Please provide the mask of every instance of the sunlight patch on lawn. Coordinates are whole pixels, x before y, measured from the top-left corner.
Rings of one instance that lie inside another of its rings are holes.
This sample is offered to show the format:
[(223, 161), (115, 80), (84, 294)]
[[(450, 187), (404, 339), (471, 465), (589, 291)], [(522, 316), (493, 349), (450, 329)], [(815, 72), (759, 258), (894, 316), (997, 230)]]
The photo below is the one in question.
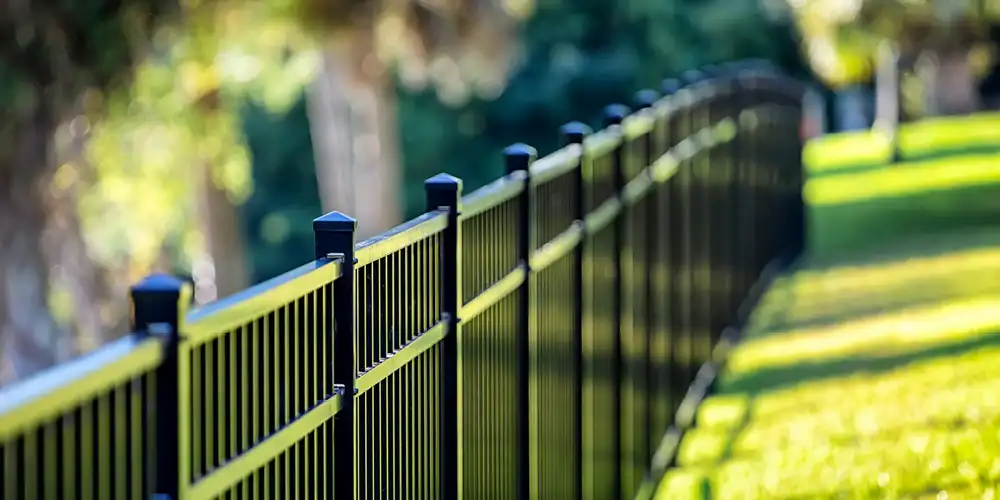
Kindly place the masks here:
[(758, 340), (750, 340), (733, 352), (727, 367), (729, 375), (770, 367), (845, 356), (866, 351), (876, 351), (883, 355), (914, 348), (975, 337), (1000, 329), (1000, 297), (983, 298), (904, 310), (891, 314), (841, 322), (831, 326), (799, 329)]
[(861, 373), (839, 379), (816, 382), (805, 381), (790, 389), (763, 394), (753, 402), (749, 421), (743, 429), (695, 429), (681, 446), (680, 468), (670, 472), (660, 488), (658, 499), (701, 499), (708, 490), (713, 498), (909, 498), (943, 491), (977, 496), (957, 498), (982, 498), (1000, 479), (1000, 375), (995, 368), (1000, 348), (992, 347), (953, 357), (917, 361), (885, 373)]
[(812, 294), (851, 293), (860, 289), (868, 289), (875, 287), (899, 286), (918, 278), (925, 279), (931, 276), (946, 278), (950, 275), (976, 269), (1000, 269), (1000, 248), (978, 248), (969, 250), (949, 252), (941, 255), (925, 256), (901, 259), (891, 262), (881, 262), (870, 265), (861, 264), (841, 266), (835, 268), (818, 271), (804, 269), (776, 283), (773, 290), (790, 292), (796, 294)]
[[(913, 157), (946, 150), (970, 149), (979, 146), (993, 146), (1000, 142), (1000, 113), (981, 113), (969, 116), (936, 118), (902, 125), (900, 131), (900, 145), (905, 157)], [(803, 153), (804, 162), (810, 173), (824, 173), (862, 165), (876, 165), (887, 161), (891, 153), (889, 141), (885, 135), (871, 130), (865, 131), (830, 134), (806, 143)]]
[(888, 168), (859, 173), (833, 176), (808, 181), (804, 188), (804, 197), (811, 206), (842, 204), (876, 198), (900, 197), (923, 192), (997, 183), (1000, 179), (1000, 169), (996, 168), (1000, 158), (997, 154), (965, 155), (960, 161), (950, 158), (938, 161), (908, 164), (901, 163)]

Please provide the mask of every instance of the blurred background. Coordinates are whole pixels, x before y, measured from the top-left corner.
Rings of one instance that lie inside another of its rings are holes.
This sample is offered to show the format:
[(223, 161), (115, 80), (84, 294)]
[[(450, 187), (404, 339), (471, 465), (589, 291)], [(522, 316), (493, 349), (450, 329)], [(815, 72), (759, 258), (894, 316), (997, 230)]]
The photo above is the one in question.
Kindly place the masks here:
[(1000, 0), (133, 0), (10, 0), (0, 4), (0, 384), (8, 384), (128, 332), (128, 286), (153, 270), (190, 276), (199, 305), (219, 299), (312, 259), (312, 218), (335, 208), (359, 218), (361, 238), (373, 236), (424, 210), (423, 179), (443, 171), (463, 178), (468, 192), (501, 175), (500, 148), (516, 140), (533, 144), (543, 154), (557, 147), (557, 126), (572, 119), (595, 123), (604, 104), (629, 101), (634, 91), (699, 65), (748, 58), (765, 58), (815, 85), (826, 99), (823, 128), (835, 130), (865, 129), (874, 123), (878, 47), (890, 41), (899, 73), (903, 119), (997, 107), (996, 54)]

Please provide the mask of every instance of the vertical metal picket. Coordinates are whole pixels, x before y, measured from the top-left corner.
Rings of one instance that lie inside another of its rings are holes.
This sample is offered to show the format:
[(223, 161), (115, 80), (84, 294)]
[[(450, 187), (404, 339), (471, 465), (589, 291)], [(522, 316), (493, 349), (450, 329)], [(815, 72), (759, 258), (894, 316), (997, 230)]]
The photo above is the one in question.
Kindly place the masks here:
[(358, 370), (355, 341), (355, 302), (357, 298), (355, 292), (355, 233), (357, 226), (356, 220), (342, 213), (334, 211), (313, 220), (315, 255), (317, 259), (336, 259), (340, 261), (341, 275), (333, 284), (334, 293), (333, 314), (333, 366), (334, 386), (340, 393), (342, 400), (341, 408), (335, 418), (334, 428), (329, 445), (334, 454), (330, 473), (334, 484), (334, 496), (339, 499), (354, 499), (357, 495), (355, 480), (356, 459), (355, 408), (356, 378)]

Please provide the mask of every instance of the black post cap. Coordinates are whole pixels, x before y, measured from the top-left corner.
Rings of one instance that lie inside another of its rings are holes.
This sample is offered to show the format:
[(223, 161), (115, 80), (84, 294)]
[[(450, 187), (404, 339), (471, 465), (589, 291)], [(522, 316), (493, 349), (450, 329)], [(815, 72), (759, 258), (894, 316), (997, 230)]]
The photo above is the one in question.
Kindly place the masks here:
[(661, 91), (664, 96), (668, 96), (672, 95), (681, 89), (682, 83), (678, 79), (672, 78), (662, 80), (660, 88)]
[(357, 220), (339, 211), (333, 211), (317, 218), (313, 222), (313, 230), (319, 232), (352, 232), (356, 230), (358, 224)]
[(590, 127), (583, 123), (578, 121), (573, 121), (565, 124), (560, 127), (560, 135), (563, 139), (564, 144), (582, 144), (585, 138), (593, 132)]
[(446, 173), (440, 173), (425, 180), (424, 183), (428, 210), (435, 210), (444, 207), (457, 207), (461, 198), (463, 183), (461, 179)]
[(168, 332), (173, 335), (178, 335), (177, 328), (183, 320), (190, 297), (190, 285), (183, 280), (171, 275), (163, 273), (156, 273), (148, 276), (130, 288), (130, 294), (132, 302), (132, 327), (133, 331), (150, 333), (150, 325), (163, 324), (171, 326), (174, 331)]
[(604, 107), (603, 118), (603, 125), (607, 127), (621, 124), (631, 111), (628, 107), (622, 104), (612, 104)]
[(353, 251), (355, 240), (355, 234), (358, 224), (357, 220), (338, 211), (333, 211), (313, 220), (315, 259), (328, 258), (333, 254), (341, 254), (353, 261)]
[(635, 104), (637, 109), (646, 109), (654, 106), (660, 97), (660, 94), (656, 91), (652, 89), (644, 89), (637, 91), (634, 98)]
[(523, 143), (517, 143), (509, 146), (504, 149), (504, 154), (507, 174), (519, 171), (527, 171), (537, 157), (537, 152), (535, 148)]
[(703, 72), (695, 69), (685, 71), (682, 75), (683, 82), (687, 85), (693, 85), (698, 83), (706, 79), (707, 75)]

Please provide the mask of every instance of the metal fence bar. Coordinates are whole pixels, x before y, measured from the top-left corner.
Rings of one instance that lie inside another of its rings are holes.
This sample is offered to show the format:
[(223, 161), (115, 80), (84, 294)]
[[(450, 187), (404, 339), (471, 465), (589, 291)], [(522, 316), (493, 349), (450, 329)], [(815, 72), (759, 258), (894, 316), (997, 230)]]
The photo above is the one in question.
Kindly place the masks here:
[(648, 485), (667, 467), (711, 382), (713, 353), (722, 331), (743, 321), (745, 302), (763, 270), (776, 261), (788, 263), (804, 250), (806, 234), (801, 167), (803, 88), (760, 62), (686, 73), (684, 86), (674, 79), (635, 94), (636, 113), (621, 104), (604, 108), (604, 130), (594, 133), (576, 121), (560, 128), (564, 147), (540, 160), (532, 147), (520, 143), (505, 149), (507, 176), (463, 198), (461, 180), (443, 173), (425, 181), (428, 213), (375, 238), (355, 245), (356, 220), (336, 211), (314, 220), (316, 261), (211, 306), (188, 313), (189, 285), (168, 276), (152, 276), (132, 288), (134, 335), (25, 386), (0, 391), (0, 500), (31, 498), (144, 498), (156, 494), (179, 500), (222, 498), (458, 499), (629, 498), (650, 493)]

